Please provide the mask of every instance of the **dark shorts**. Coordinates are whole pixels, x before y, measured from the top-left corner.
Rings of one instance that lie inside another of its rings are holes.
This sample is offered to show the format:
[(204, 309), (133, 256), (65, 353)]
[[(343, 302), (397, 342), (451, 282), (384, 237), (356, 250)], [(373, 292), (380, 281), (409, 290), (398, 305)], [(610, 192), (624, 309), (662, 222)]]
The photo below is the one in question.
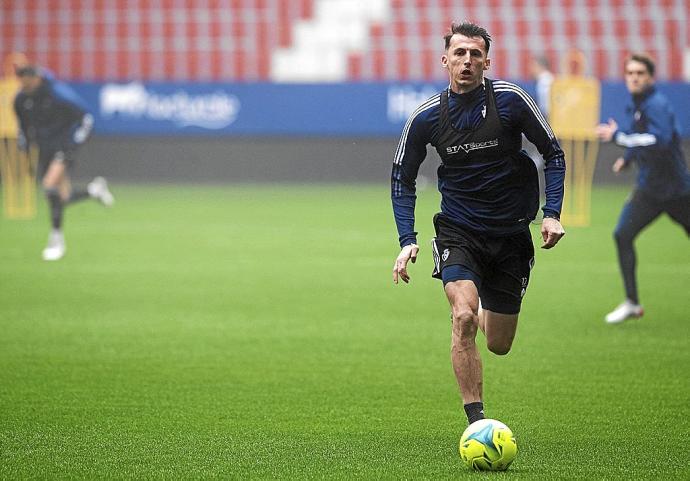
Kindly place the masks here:
[(39, 151), (37, 179), (42, 179), (46, 173), (50, 164), (54, 161), (64, 163), (66, 167), (66, 170), (69, 174), (72, 170), (76, 161), (77, 153), (77, 147), (71, 147), (66, 149), (44, 148), (40, 148)]
[(531, 270), (534, 264), (534, 248), (530, 232), (528, 228), (518, 233), (504, 237), (494, 237), (466, 230), (449, 220), (442, 214), (437, 214), (434, 218), (436, 236), (432, 242), (435, 266), (432, 276), (442, 280), (444, 284), (459, 280), (472, 280), (477, 287), (483, 308), (495, 312), (505, 314), (517, 314), (520, 310), (522, 299), (527, 289)]

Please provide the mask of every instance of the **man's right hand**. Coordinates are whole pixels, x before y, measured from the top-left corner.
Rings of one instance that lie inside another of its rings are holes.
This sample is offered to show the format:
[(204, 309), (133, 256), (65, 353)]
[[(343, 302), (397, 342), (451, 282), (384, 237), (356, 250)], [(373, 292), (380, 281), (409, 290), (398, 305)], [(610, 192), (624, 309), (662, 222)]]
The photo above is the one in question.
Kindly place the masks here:
[(393, 270), (393, 282), (398, 285), (398, 278), (402, 279), (405, 283), (409, 283), (410, 277), (407, 271), (407, 265), (409, 261), (416, 262), (417, 255), (419, 250), (419, 246), (415, 244), (410, 244), (403, 247), (395, 262)]

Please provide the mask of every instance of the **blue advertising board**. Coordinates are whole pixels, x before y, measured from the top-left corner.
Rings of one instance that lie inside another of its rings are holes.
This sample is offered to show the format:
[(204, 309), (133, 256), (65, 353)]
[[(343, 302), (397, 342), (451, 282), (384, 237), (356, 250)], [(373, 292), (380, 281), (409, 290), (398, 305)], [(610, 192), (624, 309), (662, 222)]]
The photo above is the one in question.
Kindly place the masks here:
[[(95, 133), (108, 135), (158, 136), (205, 135), (294, 136), (398, 136), (408, 116), (426, 99), (443, 88), (444, 84), (384, 83), (315, 84), (311, 85), (260, 83), (164, 83), (134, 81), (126, 83), (72, 83), (73, 87), (87, 102), (96, 118)], [(670, 99), (680, 120), (684, 137), (690, 137), (690, 83), (665, 83), (658, 86)], [(602, 86), (602, 106), (601, 119), (622, 118), (625, 104), (629, 97), (622, 82), (604, 82)], [(525, 83), (521, 86), (533, 95), (534, 83)]]

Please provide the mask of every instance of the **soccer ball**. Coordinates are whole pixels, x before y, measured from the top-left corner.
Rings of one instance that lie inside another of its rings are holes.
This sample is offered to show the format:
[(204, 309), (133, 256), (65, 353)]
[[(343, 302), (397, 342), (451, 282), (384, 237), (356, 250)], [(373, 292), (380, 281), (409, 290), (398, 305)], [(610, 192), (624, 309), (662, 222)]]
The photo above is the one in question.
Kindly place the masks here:
[(504, 424), (494, 419), (483, 419), (473, 423), (463, 432), (459, 446), (459, 454), (465, 464), (476, 470), (502, 471), (507, 469), (516, 457), (517, 451), (516, 439), (511, 430)]

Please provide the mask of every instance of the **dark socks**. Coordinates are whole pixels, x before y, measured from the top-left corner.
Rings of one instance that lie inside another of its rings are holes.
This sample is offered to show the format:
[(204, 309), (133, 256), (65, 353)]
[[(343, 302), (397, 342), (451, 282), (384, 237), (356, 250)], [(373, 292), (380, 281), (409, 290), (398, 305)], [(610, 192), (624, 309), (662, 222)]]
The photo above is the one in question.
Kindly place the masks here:
[(474, 422), (485, 418), (484, 413), (483, 406), (483, 402), (473, 402), (464, 405), (464, 409), (468, 419), (468, 423), (471, 424)]
[(57, 230), (61, 229), (64, 205), (60, 196), (58, 189), (54, 188), (45, 189), (45, 194), (49, 205), (51, 218), (51, 224), (53, 229)]
[(73, 189), (68, 200), (65, 203), (61, 198), (58, 188), (45, 188), (45, 195), (50, 209), (51, 223), (53, 229), (60, 230), (62, 225), (64, 207), (69, 204), (89, 198), (90, 196), (86, 189), (79, 190)]
[(616, 240), (619, 260), (619, 264), (625, 287), (626, 297), (634, 303), (639, 305), (636, 278), (636, 257), (633, 245), (633, 239), (619, 235), (617, 235)]
[(73, 203), (89, 198), (90, 196), (87, 190), (85, 189), (79, 190), (73, 189), (67, 202), (65, 203), (69, 204)]

